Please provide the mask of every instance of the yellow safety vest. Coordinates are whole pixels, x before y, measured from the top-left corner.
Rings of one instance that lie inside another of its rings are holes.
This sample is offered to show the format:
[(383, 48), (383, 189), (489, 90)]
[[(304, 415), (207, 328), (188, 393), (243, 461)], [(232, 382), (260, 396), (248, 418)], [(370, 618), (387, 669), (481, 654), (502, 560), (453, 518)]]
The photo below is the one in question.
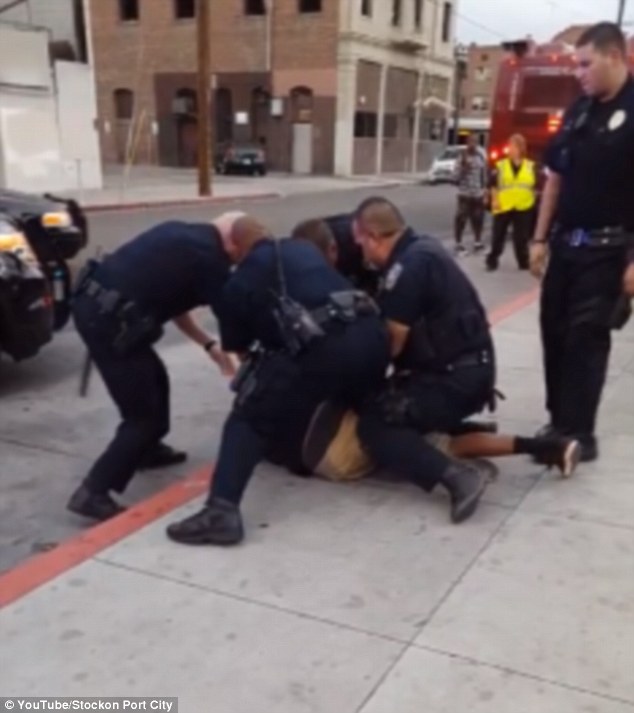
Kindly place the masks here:
[(498, 180), (498, 198), (499, 208), (495, 213), (505, 213), (513, 210), (522, 211), (530, 210), (536, 203), (535, 193), (536, 179), (534, 163), (528, 160), (524, 160), (519, 171), (515, 176), (511, 160), (507, 158), (497, 162)]

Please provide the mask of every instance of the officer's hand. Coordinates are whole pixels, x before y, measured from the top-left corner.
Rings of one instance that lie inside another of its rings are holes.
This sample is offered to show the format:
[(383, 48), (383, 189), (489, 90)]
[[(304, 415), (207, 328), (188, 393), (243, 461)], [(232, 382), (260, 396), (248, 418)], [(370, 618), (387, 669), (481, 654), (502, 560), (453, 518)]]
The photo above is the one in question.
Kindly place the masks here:
[(634, 298), (634, 262), (631, 262), (625, 272), (624, 279), (624, 290), (625, 294), (629, 296)]
[(231, 355), (223, 351), (219, 347), (215, 346), (208, 351), (210, 357), (218, 366), (223, 376), (232, 377), (236, 375), (237, 371), (234, 361)]
[(530, 271), (533, 276), (538, 279), (542, 279), (544, 275), (549, 254), (549, 249), (547, 244), (543, 242), (533, 242), (530, 246)]

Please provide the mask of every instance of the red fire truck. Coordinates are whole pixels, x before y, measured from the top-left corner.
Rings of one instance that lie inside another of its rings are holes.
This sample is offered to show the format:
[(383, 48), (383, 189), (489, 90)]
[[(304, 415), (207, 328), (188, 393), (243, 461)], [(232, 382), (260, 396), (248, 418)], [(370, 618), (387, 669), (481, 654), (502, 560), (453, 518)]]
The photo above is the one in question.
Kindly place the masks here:
[[(500, 69), (494, 101), (489, 146), (489, 158), (493, 164), (508, 152), (507, 141), (515, 133), (522, 134), (527, 139), (529, 158), (539, 162), (550, 139), (560, 128), (564, 112), (581, 92), (575, 73), (576, 65), (575, 49), (562, 43), (542, 45), (535, 45), (526, 41), (504, 43), (507, 55)], [(630, 60), (634, 68), (634, 38), (630, 42)]]

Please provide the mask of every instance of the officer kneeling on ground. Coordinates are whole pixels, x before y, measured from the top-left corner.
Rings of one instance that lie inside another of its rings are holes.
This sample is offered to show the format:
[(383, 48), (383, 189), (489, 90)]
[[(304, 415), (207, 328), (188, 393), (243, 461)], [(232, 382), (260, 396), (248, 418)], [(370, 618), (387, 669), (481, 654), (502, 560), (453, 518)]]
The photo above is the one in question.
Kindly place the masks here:
[(355, 406), (373, 389), (381, 383), (389, 362), (389, 338), (375, 305), (332, 268), (314, 246), (299, 240), (276, 241), (267, 230), (251, 218), (236, 221), (231, 232), (232, 253), (239, 264), (224, 290), (221, 323), (222, 344), (227, 351), (244, 354), (257, 342), (265, 352), (255, 361), (247, 360), (247, 370), (238, 376), (236, 401), (224, 427), (219, 454), (206, 506), (193, 516), (167, 527), (168, 537), (180, 543), (230, 545), (243, 540), (243, 526), (239, 507), (242, 497), (255, 468), (266, 456), (272, 443), (284, 438), (300, 442), (319, 403), (330, 398)]
[(549, 175), (543, 194), (539, 218), (531, 250), (531, 270), (535, 276), (542, 278), (541, 322), (548, 410), (551, 421), (543, 431), (565, 434), (579, 439), (582, 444), (582, 462), (594, 461), (599, 455), (595, 432), (597, 416), (607, 372), (611, 347), (611, 329), (622, 328), (630, 313), (630, 299), (634, 294), (634, 81), (628, 68), (626, 40), (618, 26), (611, 23), (601, 23), (585, 31), (577, 43), (578, 75), (585, 93), (566, 113), (560, 133), (554, 139), (546, 154)]
[(214, 339), (197, 325), (190, 313), (196, 307), (207, 305), (216, 313), (222, 289), (229, 275), (231, 261), (223, 245), (223, 236), (233, 219), (229, 213), (210, 224), (192, 224), (181, 222), (167, 222), (150, 229), (118, 249), (99, 263), (90, 262), (79, 277), (74, 298), (73, 313), (76, 327), (119, 410), (122, 420), (112, 441), (93, 466), (83, 483), (70, 499), (68, 509), (77, 514), (102, 521), (118, 514), (125, 509), (111, 497), (111, 490), (122, 494), (137, 469), (167, 466), (185, 461), (186, 454), (177, 452), (160, 442), (170, 429), (169, 384), (167, 370), (152, 346), (162, 335), (164, 323), (172, 319), (179, 329), (210, 356), (226, 375), (232, 375), (232, 360), (219, 349)]
[(360, 413), (359, 436), (374, 463), (385, 470), (404, 476), (429, 491), (439, 483), (447, 487), (452, 501), (452, 520), (458, 524), (474, 512), (486, 486), (486, 479), (471, 467), (453, 461), (422, 439), (421, 435), (435, 432), (452, 433), (464, 419), (481, 411), (492, 401), (495, 383), (494, 350), (486, 315), (475, 289), (451, 256), (435, 239), (417, 236), (405, 223), (397, 208), (383, 198), (365, 200), (358, 209), (357, 220), (366, 259), (382, 269), (384, 282), (379, 297), (379, 306), (389, 328), (395, 373), (383, 390)]

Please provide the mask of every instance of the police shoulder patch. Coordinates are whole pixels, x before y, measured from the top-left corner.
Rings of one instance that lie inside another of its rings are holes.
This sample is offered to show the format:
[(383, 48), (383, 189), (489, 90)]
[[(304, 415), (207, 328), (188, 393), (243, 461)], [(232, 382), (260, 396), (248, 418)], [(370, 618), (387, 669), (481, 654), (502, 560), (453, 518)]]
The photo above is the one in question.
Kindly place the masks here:
[(396, 263), (391, 267), (386, 276), (385, 280), (384, 289), (387, 291), (392, 290), (396, 285), (403, 271), (403, 265), (400, 263)]

